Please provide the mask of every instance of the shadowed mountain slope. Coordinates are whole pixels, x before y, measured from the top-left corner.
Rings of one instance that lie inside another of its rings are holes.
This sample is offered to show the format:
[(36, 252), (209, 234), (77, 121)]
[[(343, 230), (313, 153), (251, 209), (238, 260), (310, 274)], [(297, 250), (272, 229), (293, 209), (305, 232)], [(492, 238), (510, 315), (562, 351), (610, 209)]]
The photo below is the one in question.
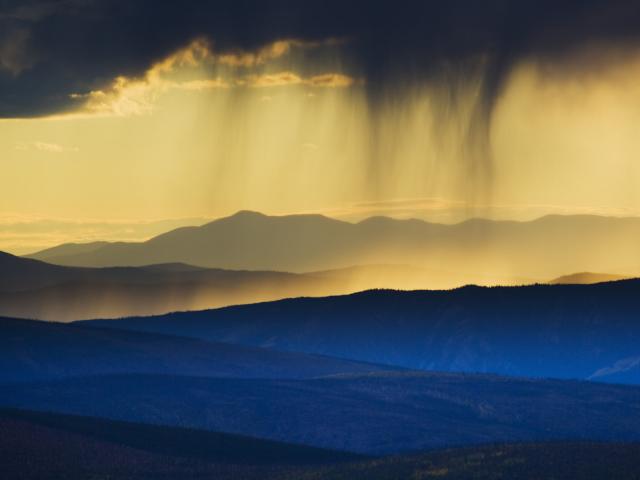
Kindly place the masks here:
[(50, 478), (79, 479), (94, 478), (127, 479), (187, 478), (256, 479), (270, 478), (277, 473), (291, 470), (292, 466), (313, 465), (357, 460), (362, 457), (352, 454), (215, 432), (123, 422), (95, 418), (3, 409), (0, 413), (0, 477), (8, 479), (39, 479)]
[(383, 372), (359, 375), (339, 375), (308, 380), (226, 379), (137, 375), (125, 375), (67, 379), (42, 383), (0, 386), (0, 401), (4, 406), (219, 431), (360, 453), (377, 454), (483, 443), (562, 439), (580, 439), (618, 441), (640, 441), (640, 388), (587, 382), (535, 380), (480, 375), (402, 372)]
[(175, 334), (197, 338), (311, 353), (426, 370), (485, 372), (523, 376), (590, 379), (615, 382), (640, 383), (640, 314), (638, 308), (640, 279), (592, 285), (540, 285), (520, 287), (466, 287), (451, 291), (371, 291), (339, 297), (296, 299), (198, 312), (188, 312), (156, 317), (82, 323), (86, 325)]
[(228, 377), (302, 378), (343, 373), (363, 372), (388, 369), (384, 367), (325, 357), (274, 351), (266, 349), (218, 343), (154, 334), (101, 329), (85, 328), (80, 326), (4, 318), (0, 318), (0, 382), (24, 382), (77, 376), (135, 372), (142, 373)]
[(111, 442), (157, 454), (179, 457), (192, 458), (223, 464), (274, 465), (319, 464), (331, 462), (362, 459), (357, 455), (345, 452), (327, 450), (299, 445), (282, 443), (256, 438), (203, 430), (186, 429), (138, 423), (114, 421), (95, 417), (86, 417), (24, 410), (0, 409), (0, 419), (12, 419), (61, 431), (73, 433), (102, 441)]
[(558, 480), (608, 480), (613, 478), (623, 480), (637, 480), (640, 476), (640, 444), (568, 442), (547, 442), (549, 443), (493, 445), (430, 452), (417, 455), (396, 456), (359, 463), (326, 467), (298, 473), (297, 479), (348, 480), (444, 479), (453, 480), (494, 480), (498, 479), (521, 480), (553, 479)]
[(486, 480), (500, 478), (527, 480), (550, 478), (561, 480), (589, 479), (594, 480), (637, 480), (640, 469), (640, 444), (569, 442), (488, 445), (366, 460), (349, 454), (220, 433), (120, 422), (95, 418), (3, 409), (0, 413), (0, 474), (4, 478), (31, 480), (47, 478), (107, 478), (116, 480), (171, 478), (190, 479), (215, 478), (219, 480), (361, 480), (396, 480), (400, 478), (442, 478), (456, 480)]
[(215, 268), (305, 272), (368, 264), (405, 264), (458, 273), (431, 279), (429, 289), (460, 284), (460, 274), (464, 283), (480, 283), (479, 278), (553, 278), (570, 272), (583, 271), (614, 271), (640, 265), (640, 251), (637, 240), (640, 236), (640, 219), (590, 216), (549, 216), (528, 222), (473, 220), (454, 225), (433, 224), (418, 220), (395, 220), (384, 217), (373, 217), (355, 224), (340, 221), (317, 215), (268, 216), (253, 212), (241, 212), (198, 227), (185, 227), (158, 236), (142, 243), (113, 243), (82, 251), (70, 245), (65, 245), (31, 255), (31, 257), (59, 264), (79, 266), (126, 266), (176, 262)]

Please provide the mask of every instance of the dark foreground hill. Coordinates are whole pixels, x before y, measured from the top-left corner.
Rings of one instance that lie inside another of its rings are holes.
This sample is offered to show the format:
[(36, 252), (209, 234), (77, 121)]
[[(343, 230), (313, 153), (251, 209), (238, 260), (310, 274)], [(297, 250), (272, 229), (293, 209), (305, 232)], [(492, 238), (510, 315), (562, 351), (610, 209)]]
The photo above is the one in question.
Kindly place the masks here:
[(163, 316), (82, 323), (87, 325), (183, 335), (196, 338), (325, 355), (426, 370), (484, 372), (523, 376), (588, 379), (640, 384), (640, 280), (629, 280), (593, 285), (548, 285), (496, 288), (467, 287), (451, 291), (370, 291), (341, 297), (295, 299), (207, 311), (182, 313)]
[(74, 325), (0, 318), (0, 382), (25, 382), (69, 377), (115, 373), (143, 373), (230, 377), (305, 378), (342, 373), (366, 372), (391, 368), (319, 356), (282, 352), (259, 348), (211, 342), (156, 334), (89, 328)]
[(348, 454), (219, 433), (109, 421), (99, 419), (22, 411), (0, 410), (0, 477), (14, 480), (106, 478), (116, 480), (171, 478), (190, 479), (215, 478), (219, 480), (391, 480), (415, 478), (440, 478), (456, 480), (492, 480), (496, 479), (535, 480), (550, 478), (561, 480), (587, 479), (592, 480), (637, 480), (640, 476), (640, 444), (568, 443), (562, 442), (481, 446), (367, 460), (355, 458)]
[(561, 480), (636, 480), (640, 478), (640, 445), (619, 443), (576, 443), (558, 442), (531, 444), (491, 445), (365, 460), (349, 454), (217, 433), (110, 421), (93, 418), (3, 410), (0, 416), (0, 476), (14, 480), (30, 480), (48, 478), (63, 478), (69, 480), (96, 478), (119, 480), (171, 478), (190, 479), (215, 478), (219, 480), (388, 480), (416, 478), (441, 478), (455, 480), (538, 480), (542, 478)]
[[(307, 272), (370, 264), (407, 264), (442, 271), (431, 276), (424, 288), (441, 288), (452, 284), (452, 278), (445, 271), (462, 273), (463, 283), (481, 283), (479, 277), (524, 277), (544, 280), (573, 272), (587, 271), (625, 273), (621, 268), (640, 268), (640, 262), (640, 219), (590, 216), (549, 216), (528, 222), (493, 221), (476, 219), (453, 225), (434, 224), (418, 220), (398, 220), (382, 217), (373, 217), (354, 224), (316, 215), (267, 216), (254, 212), (241, 212), (201, 226), (179, 228), (141, 243), (121, 243), (101, 244), (94, 247), (65, 245), (33, 254), (32, 258), (69, 266), (129, 266), (180, 262), (199, 266), (240, 270), (271, 270), (297, 272)], [(456, 281), (453, 285), (461, 285), (459, 275)]]
[(386, 480), (411, 479), (486, 480), (538, 480), (542, 479), (565, 480), (636, 480), (640, 479), (640, 444), (620, 444), (549, 442), (551, 443), (495, 445), (432, 452), (419, 455), (391, 457), (352, 464), (339, 465), (308, 470), (299, 472), (295, 478), (302, 480)]
[(104, 376), (0, 387), (0, 402), (3, 406), (218, 431), (367, 454), (379, 454), (485, 443), (568, 439), (573, 440), (640, 441), (640, 388), (587, 382), (538, 380), (476, 375), (424, 373), (381, 373), (357, 375), (342, 375), (306, 380), (226, 379), (137, 375)]
[(110, 420), (100, 418), (11, 409), (0, 409), (0, 419), (9, 419), (88, 437), (99, 441), (110, 442), (156, 454), (197, 459), (222, 464), (269, 465), (287, 465), (318, 464), (359, 460), (365, 457), (346, 452), (335, 451), (244, 436), (201, 430), (189, 429)]
[(275, 477), (276, 473), (288, 471), (294, 466), (323, 464), (359, 460), (357, 455), (222, 433), (113, 421), (94, 418), (5, 409), (0, 411), (0, 477), (4, 479), (138, 479), (177, 478), (259, 479)]

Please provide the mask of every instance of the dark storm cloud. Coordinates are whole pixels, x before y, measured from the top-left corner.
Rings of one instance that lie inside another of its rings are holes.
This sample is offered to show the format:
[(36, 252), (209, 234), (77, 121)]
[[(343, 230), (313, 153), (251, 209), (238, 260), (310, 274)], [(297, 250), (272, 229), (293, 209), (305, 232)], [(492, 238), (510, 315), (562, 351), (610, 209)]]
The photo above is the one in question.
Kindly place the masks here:
[(477, 109), (478, 115), (488, 116), (510, 70), (516, 60), (529, 55), (552, 66), (574, 49), (600, 42), (625, 45), (635, 44), (640, 37), (640, 0), (438, 0), (341, 1), (335, 0), (245, 0), (180, 2), (140, 0), (69, 0), (42, 2), (0, 1), (0, 117), (35, 116), (64, 111), (74, 106), (69, 94), (105, 87), (117, 75), (140, 76), (150, 65), (199, 36), (205, 36), (215, 42), (216, 51), (252, 50), (278, 39), (293, 38), (316, 40), (332, 37), (350, 39), (341, 48), (350, 59), (349, 67), (365, 78), (371, 101), (420, 82), (436, 78), (460, 82), (480, 68), (482, 73), (482, 99)]

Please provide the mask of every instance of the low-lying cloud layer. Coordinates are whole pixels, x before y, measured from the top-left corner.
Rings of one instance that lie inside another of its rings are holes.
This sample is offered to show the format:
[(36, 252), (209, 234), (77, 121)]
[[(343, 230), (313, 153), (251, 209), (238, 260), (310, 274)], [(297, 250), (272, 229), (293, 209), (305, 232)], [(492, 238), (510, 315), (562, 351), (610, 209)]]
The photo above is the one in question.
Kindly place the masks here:
[(171, 219), (150, 221), (112, 220), (48, 218), (5, 214), (0, 216), (0, 251), (5, 251), (17, 254), (28, 254), (47, 248), (65, 243), (84, 243), (98, 241), (144, 241), (154, 236), (179, 227), (195, 225), (206, 223), (207, 219), (199, 218)]

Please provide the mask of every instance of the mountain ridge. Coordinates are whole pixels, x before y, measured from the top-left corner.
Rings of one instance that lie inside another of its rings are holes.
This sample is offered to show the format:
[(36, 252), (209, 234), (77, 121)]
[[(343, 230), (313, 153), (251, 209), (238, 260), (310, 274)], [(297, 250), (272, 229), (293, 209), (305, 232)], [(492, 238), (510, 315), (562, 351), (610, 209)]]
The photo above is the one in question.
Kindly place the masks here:
[(521, 376), (594, 379), (607, 382), (640, 384), (640, 340), (640, 318), (637, 314), (637, 299), (640, 292), (640, 279), (634, 279), (591, 285), (554, 285), (542, 284), (518, 287), (489, 287), (469, 286), (447, 291), (410, 291), (374, 290), (339, 296), (291, 299), (196, 312), (179, 313), (156, 317), (80, 322), (88, 325), (175, 334), (197, 338), (273, 348), (290, 351), (327, 354), (331, 356), (424, 370), (488, 372)]
[(192, 266), (184, 263), (170, 263), (132, 267), (73, 267), (50, 264), (39, 260), (22, 258), (0, 252), (0, 315), (58, 321), (66, 321), (94, 318), (107, 318), (159, 314), (177, 311), (198, 310), (234, 304), (244, 304), (290, 297), (330, 295), (353, 292), (367, 288), (399, 285), (405, 288), (425, 287), (425, 279), (440, 272), (405, 266), (386, 265), (354, 266), (347, 269), (300, 274), (272, 271), (233, 270)]
[(532, 379), (522, 379), (493, 375), (426, 372), (383, 372), (342, 377), (332, 376), (309, 379), (251, 379), (129, 374), (82, 377), (19, 385), (0, 385), (0, 406), (148, 423), (224, 432), (368, 455), (380, 455), (447, 447), (501, 442), (567, 440), (640, 441), (639, 387), (581, 381)]
[(392, 369), (396, 367), (390, 367), (335, 359), (325, 356), (312, 356), (252, 347), (205, 341), (172, 335), (128, 331), (115, 329), (87, 328), (79, 324), (67, 324), (0, 317), (0, 383), (47, 381), (70, 377), (134, 372), (156, 374), (191, 375), (218, 377), (268, 377), (275, 378), (312, 377), (347, 372)]
[(287, 480), (293, 478), (300, 480), (394, 480), (401, 478), (437, 477), (444, 475), (453, 480), (489, 480), (497, 477), (536, 480), (550, 476), (558, 480), (573, 480), (577, 478), (635, 480), (640, 461), (640, 444), (615, 442), (603, 443), (581, 441), (482, 445), (373, 458), (221, 433), (172, 427), (161, 427), (89, 417), (6, 409), (0, 409), (0, 429), (5, 433), (0, 440), (0, 472), (4, 477), (22, 479), (107, 477), (114, 480), (150, 480), (165, 477), (189, 479), (215, 478), (219, 480)]
[[(173, 230), (139, 243), (111, 243), (89, 251), (73, 253), (73, 247), (65, 245), (27, 256), (60, 264), (76, 266), (109, 266), (124, 265), (137, 266), (159, 263), (184, 263), (198, 266), (239, 270), (272, 270), (299, 273), (336, 269), (355, 264), (407, 264), (456, 272), (471, 283), (480, 275), (499, 277), (556, 278), (569, 272), (592, 271), (621, 271), (620, 265), (640, 265), (640, 250), (632, 239), (640, 237), (640, 217), (607, 217), (592, 215), (550, 215), (526, 222), (472, 219), (452, 225), (432, 223), (417, 219), (400, 220), (387, 217), (370, 217), (354, 224), (316, 214), (269, 216), (256, 212), (242, 211), (233, 215), (215, 220), (198, 227), (185, 227)], [(452, 280), (448, 278), (431, 278), (429, 288), (435, 288)]]

